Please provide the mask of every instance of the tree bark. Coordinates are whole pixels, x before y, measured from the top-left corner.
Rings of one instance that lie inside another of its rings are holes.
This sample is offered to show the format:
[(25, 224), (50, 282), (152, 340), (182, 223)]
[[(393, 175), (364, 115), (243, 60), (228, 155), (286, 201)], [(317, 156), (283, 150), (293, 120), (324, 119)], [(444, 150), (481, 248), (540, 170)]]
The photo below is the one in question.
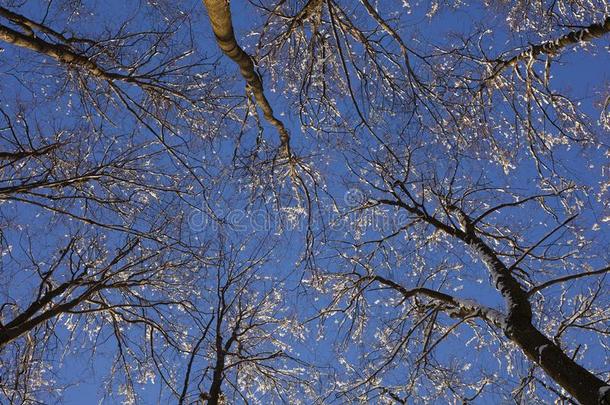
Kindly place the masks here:
[(599, 378), (581, 366), (564, 353), (562, 349), (540, 332), (532, 323), (532, 310), (527, 293), (521, 285), (513, 276), (511, 272), (495, 253), (475, 232), (472, 222), (462, 213), (460, 219), (466, 231), (456, 233), (459, 238), (477, 251), (491, 274), (496, 288), (502, 295), (508, 308), (508, 313), (506, 320), (505, 334), (522, 349), (528, 358), (540, 366), (555, 382), (561, 386), (583, 405), (605, 404), (610, 398), (610, 391), (603, 392), (603, 388), (608, 385)]
[(217, 44), (225, 54), (233, 60), (238, 66), (242, 75), (253, 94), (257, 104), (261, 109), (266, 120), (277, 129), (280, 139), (280, 143), (281, 153), (286, 157), (290, 157), (290, 136), (282, 121), (276, 118), (269, 102), (264, 93), (264, 89), (262, 81), (255, 69), (252, 59), (239, 45), (236, 40), (233, 28), (229, 2), (226, 0), (203, 0), (208, 13)]

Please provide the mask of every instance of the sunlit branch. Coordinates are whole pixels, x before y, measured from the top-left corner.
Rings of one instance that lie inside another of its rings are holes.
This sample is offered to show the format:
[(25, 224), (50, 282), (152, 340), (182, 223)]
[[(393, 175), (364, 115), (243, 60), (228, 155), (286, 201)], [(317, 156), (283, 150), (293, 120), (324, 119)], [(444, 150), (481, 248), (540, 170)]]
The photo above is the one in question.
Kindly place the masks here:
[(256, 71), (251, 56), (246, 53), (238, 44), (234, 33), (229, 1), (225, 0), (204, 0), (204, 4), (208, 12), (213, 31), (215, 35), (217, 44), (225, 54), (237, 64), (243, 77), (248, 85), (249, 90), (251, 90), (258, 105), (261, 109), (266, 120), (275, 127), (279, 134), (281, 145), (281, 151), (284, 157), (290, 157), (291, 153), (290, 146), (290, 135), (283, 122), (274, 115), (274, 112), (265, 94), (261, 77)]
[(554, 40), (545, 42), (537, 45), (534, 45), (509, 59), (505, 60), (499, 59), (492, 62), (495, 66), (491, 75), (485, 79), (486, 82), (493, 81), (505, 69), (509, 67), (514, 66), (520, 62), (535, 59), (541, 54), (554, 55), (560, 52), (565, 48), (571, 45), (587, 42), (600, 37), (610, 32), (610, 17), (608, 17), (602, 22), (592, 24), (585, 28), (570, 32)]

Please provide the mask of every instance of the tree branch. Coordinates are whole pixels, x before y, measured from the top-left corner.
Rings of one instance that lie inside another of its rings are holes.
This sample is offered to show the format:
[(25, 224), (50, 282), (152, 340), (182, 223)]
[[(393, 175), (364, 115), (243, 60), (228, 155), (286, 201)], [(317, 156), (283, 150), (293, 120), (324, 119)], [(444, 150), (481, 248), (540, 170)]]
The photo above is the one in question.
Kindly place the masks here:
[(264, 93), (264, 89), (262, 81), (255, 69), (252, 59), (239, 45), (236, 40), (233, 28), (229, 2), (226, 0), (203, 0), (208, 13), (216, 41), (221, 50), (237, 64), (241, 73), (253, 95), (266, 120), (277, 129), (280, 138), (281, 148), (281, 153), (286, 157), (291, 157), (290, 144), (290, 136), (283, 122), (274, 116), (273, 110), (269, 102)]
[(551, 280), (550, 280), (532, 288), (532, 289), (528, 291), (528, 297), (544, 289), (553, 285), (584, 277), (603, 274), (609, 272), (610, 272), (610, 266), (594, 271), (580, 273), (566, 276)]
[(493, 72), (484, 82), (492, 81), (500, 75), (502, 71), (508, 67), (514, 66), (518, 63), (530, 59), (534, 59), (542, 54), (552, 55), (558, 53), (568, 46), (590, 41), (600, 37), (610, 32), (610, 17), (608, 17), (602, 22), (592, 24), (585, 28), (570, 32), (554, 40), (531, 46), (527, 49), (507, 60), (498, 59), (494, 61), (495, 65)]
[(363, 279), (370, 279), (397, 291), (405, 298), (411, 298), (419, 294), (448, 305), (453, 309), (449, 314), (454, 317), (466, 318), (479, 317), (504, 330), (506, 326), (506, 322), (505, 315), (495, 309), (480, 305), (473, 300), (461, 299), (452, 296), (441, 292), (423, 287), (408, 289), (393, 281), (380, 276), (371, 276), (363, 277)]

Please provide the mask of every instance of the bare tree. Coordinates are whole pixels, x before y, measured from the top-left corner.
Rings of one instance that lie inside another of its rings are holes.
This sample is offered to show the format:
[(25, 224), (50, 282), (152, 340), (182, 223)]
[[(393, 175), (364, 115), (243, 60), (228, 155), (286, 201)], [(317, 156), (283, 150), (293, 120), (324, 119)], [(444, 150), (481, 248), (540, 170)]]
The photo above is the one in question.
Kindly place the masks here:
[[(208, 269), (216, 279), (216, 284), (210, 286), (203, 299), (204, 305), (210, 309), (205, 331), (194, 346), (187, 367), (179, 403), (191, 403), (193, 397), (205, 400), (208, 404), (231, 403), (290, 403), (302, 401), (313, 392), (311, 378), (312, 367), (304, 360), (300, 360), (292, 348), (294, 341), (304, 341), (306, 330), (296, 317), (297, 313), (289, 308), (284, 291), (285, 283), (276, 275), (271, 261), (272, 250), (261, 250), (265, 245), (244, 250), (249, 243), (233, 246), (223, 240), (222, 247)], [(246, 251), (252, 252), (244, 257)]]
[(87, 373), (65, 373), (65, 365), (83, 364), (97, 378), (101, 400), (135, 403), (371, 403), (494, 402), (603, 404), (610, 403), (608, 271), (610, 94), (601, 67), (610, 62), (606, 48), (610, 24), (608, 3), (600, 0), (450, 2), (286, 0), (176, 2), (160, 1), (93, 3), (73, 0), (9, 1), (0, 5), (0, 402), (29, 404), (63, 399), (61, 390), (84, 381)]
[[(43, 8), (0, 6), (0, 40), (4, 41), (1, 69), (3, 93), (0, 114), (0, 210), (2, 254), (2, 286), (0, 304), (0, 355), (2, 366), (0, 389), (7, 403), (28, 403), (61, 397), (60, 385), (73, 385), (81, 376), (59, 376), (65, 360), (84, 354), (91, 358), (90, 368), (107, 355), (116, 360), (107, 374), (100, 373), (108, 396), (120, 396), (132, 402), (140, 398), (137, 387), (159, 374), (153, 349), (158, 346), (177, 353), (187, 352), (181, 341), (185, 326), (191, 323), (184, 314), (199, 292), (183, 288), (199, 278), (200, 263), (206, 256), (206, 238), (197, 239), (190, 233), (189, 216), (193, 206), (200, 206), (199, 197), (213, 187), (201, 170), (202, 155), (190, 152), (196, 148), (208, 149), (216, 133), (199, 134), (228, 111), (222, 107), (210, 108), (216, 97), (223, 97), (212, 62), (206, 61), (189, 39), (188, 18), (163, 23), (160, 6), (138, 9), (144, 16), (114, 15), (94, 26), (74, 25), (76, 14), (93, 12), (82, 4), (58, 2)], [(175, 16), (186, 15), (174, 9)], [(140, 25), (146, 20), (153, 26)]]
[[(328, 245), (334, 246), (337, 260), (324, 261), (321, 285), (316, 272), (308, 282), (334, 298), (320, 314), (321, 320), (343, 317), (344, 351), (359, 343), (369, 348), (343, 357), (346, 377), (342, 389), (328, 388), (351, 399), (367, 401), (377, 397), (389, 402), (426, 401), (449, 397), (465, 401), (497, 396), (521, 401), (532, 398), (598, 403), (608, 401), (607, 371), (597, 357), (607, 353), (607, 300), (601, 292), (607, 287), (607, 244), (589, 233), (600, 231), (599, 219), (607, 216), (605, 172), (607, 163), (607, 91), (598, 87), (602, 118), (597, 124), (591, 110), (552, 77), (560, 64), (573, 62), (566, 53), (593, 49), (610, 30), (606, 6), (597, 1), (543, 5), (538, 2), (521, 2), (509, 6), (488, 2), (487, 8), (470, 14), (464, 5), (433, 2), (431, 6), (363, 1), (350, 3), (337, 1), (257, 2), (262, 21), (252, 29), (260, 36), (251, 53), (260, 69), (265, 69), (300, 116), (300, 127), (318, 148), (342, 151), (345, 161), (330, 152), (323, 157), (336, 163), (332, 171), (321, 172), (325, 182), (336, 185), (338, 177), (364, 197), (344, 210), (341, 221), (351, 221), (352, 231), (336, 233), (323, 226), (315, 257), (328, 257)], [(474, 339), (483, 359), (475, 372), (466, 372), (473, 364), (447, 354), (441, 343), (449, 339), (453, 348), (471, 343)], [(441, 16), (451, 8), (473, 22), (470, 28), (447, 26)], [(515, 348), (532, 363), (515, 372)], [(502, 301), (490, 292), (476, 296), (486, 279)], [(508, 38), (509, 50), (495, 38), (496, 31)], [(507, 366), (500, 372), (489, 365), (493, 358)], [(392, 228), (370, 227), (380, 217)], [(569, 340), (560, 338), (571, 328), (579, 328)], [(576, 175), (576, 170), (588, 170), (589, 180)], [(418, 22), (425, 17), (436, 30)], [(500, 13), (504, 20), (491, 19), (491, 13)], [(411, 19), (404, 8), (416, 14)]]

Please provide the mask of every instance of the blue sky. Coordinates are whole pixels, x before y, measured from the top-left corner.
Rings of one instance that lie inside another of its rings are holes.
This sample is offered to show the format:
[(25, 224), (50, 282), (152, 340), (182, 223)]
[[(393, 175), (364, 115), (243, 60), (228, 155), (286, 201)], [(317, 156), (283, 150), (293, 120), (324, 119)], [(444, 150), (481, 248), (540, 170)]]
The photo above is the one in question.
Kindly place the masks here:
[[(432, 19), (426, 18), (427, 4), (412, 7), (412, 15), (400, 10), (397, 20), (405, 28), (405, 39), (410, 40), (420, 37), (439, 46), (455, 42), (455, 33), (468, 33), (481, 20), (494, 29), (487, 37), (489, 56), (540, 40), (530, 35), (508, 31), (502, 14), (475, 4), (459, 10), (444, 8)], [(299, 126), (293, 96), (282, 91), (285, 80), (281, 76), (275, 86), (278, 92), (266, 91), (271, 103), (291, 131), (294, 150), (307, 156), (327, 174), (324, 192), (319, 205), (328, 206), (333, 199), (345, 209), (345, 194), (352, 189), (360, 189), (353, 180), (348, 165), (354, 157), (348, 153), (332, 153), (332, 142), (327, 143)], [(599, 116), (599, 100), (608, 90), (610, 58), (607, 37), (596, 41), (595, 53), (567, 51), (555, 61), (553, 88), (564, 89), (581, 100), (583, 112), (593, 117)], [(304, 250), (305, 233), (302, 227), (272, 237), (278, 244), (273, 253), (273, 260), (262, 269), (262, 273), (285, 281), (290, 312), (303, 319), (314, 314), (322, 305), (303, 287), (302, 280), (311, 278), (300, 259)], [(75, 383), (65, 389), (60, 403), (73, 404), (94, 403), (101, 399), (101, 380), (112, 366), (113, 345), (109, 342), (100, 346), (97, 354), (91, 362), (87, 354), (76, 352), (54, 362), (58, 365), (57, 380)], [(61, 70), (41, 66), (40, 57), (2, 43), (2, 68), (13, 74), (2, 74), (2, 104), (10, 104), (15, 98), (27, 103), (34, 97), (19, 82), (32, 84), (37, 91), (48, 83), (52, 89)], [(234, 177), (228, 177), (214, 189), (218, 194), (208, 196), (218, 215), (230, 215), (229, 219), (239, 223), (229, 233), (236, 241), (246, 236), (266, 235), (270, 229), (252, 229), (258, 215), (267, 215), (264, 204), (257, 202), (258, 214), (246, 213), (246, 209), (253, 208)], [(104, 26), (102, 21), (111, 23), (128, 15), (134, 16), (131, 29), (146, 29), (147, 16), (137, 13), (138, 5), (120, 1), (111, 1), (95, 8), (96, 14), (76, 16), (66, 24), (83, 35), (95, 33)], [(601, 165), (608, 163), (603, 150), (583, 152), (577, 148), (563, 148), (557, 152), (562, 161), (572, 163), (564, 169), (573, 179), (596, 188), (601, 177)], [(316, 326), (312, 323), (308, 342), (295, 342), (295, 349), (304, 360), (324, 367), (337, 365), (337, 352), (331, 345), (344, 332), (328, 321), (325, 338), (315, 342)], [(216, 60), (228, 76), (237, 77), (237, 68), (218, 50), (200, 1), (181, 5), (183, 10), (194, 9), (194, 40), (210, 60)], [(455, 295), (466, 298), (476, 297), (481, 303), (502, 309), (502, 299), (490, 284), (486, 273), (461, 256), (467, 265), (473, 265), (474, 270), (463, 275), (463, 287), (455, 291)], [(36, 251), (41, 257), (55, 248), (65, 232), (64, 224), (48, 229), (47, 219), (31, 207), (2, 208), (7, 216), (10, 211), (33, 231), (44, 229), (48, 246), (37, 246)], [(260, 21), (248, 3), (233, 0), (232, 9), (237, 38), (250, 51), (258, 38), (250, 33), (260, 27)], [(486, 173), (489, 180), (504, 184), (520, 184), (526, 192), (536, 188), (532, 179), (533, 165), (522, 160), (522, 165), (506, 176), (499, 166), (489, 167)], [(229, 162), (233, 153), (234, 139), (230, 136), (218, 140), (200, 156), (191, 149), (191, 157), (218, 165)], [(590, 211), (577, 219), (586, 227), (598, 222), (602, 230), (588, 233), (599, 247), (609, 246), (610, 222), (603, 223), (594, 215), (603, 211), (601, 204), (590, 198)], [(40, 104), (37, 118), (51, 129), (55, 117), (63, 116), (63, 120), (77, 120), (77, 115), (65, 112), (62, 103), (68, 104), (69, 96), (60, 97), (57, 105)], [(378, 318), (371, 319), (361, 345), (352, 345), (345, 356), (356, 364), (359, 356), (369, 352), (376, 326), (381, 325), (386, 314), (381, 310)], [(460, 357), (460, 345), (472, 335), (470, 328), (462, 328), (460, 337), (445, 341), (439, 348), (438, 358)], [(472, 359), (473, 368), (464, 371), (464, 378), (476, 378), (478, 366), (485, 367), (494, 363), (493, 353), (483, 350)], [(329, 272), (342, 271), (342, 265), (333, 255), (332, 249), (324, 250), (317, 246), (322, 251), (317, 264)], [(32, 19), (39, 19), (45, 12), (44, 4), (30, 0), (18, 10)], [(143, 400), (147, 403), (159, 403), (159, 379), (155, 383), (141, 386)], [(137, 123), (121, 114), (111, 131), (117, 134), (123, 131), (129, 132)], [(181, 208), (189, 215), (196, 215), (203, 202), (201, 198), (193, 198)], [(14, 279), (12, 295), (19, 295), (30, 287), (24, 274), (24, 280)], [(338, 228), (331, 238), (354, 240), (353, 228)], [(359, 127), (356, 131), (364, 149), (378, 147)], [(205, 227), (191, 229), (192, 236), (204, 240), (215, 231)], [(346, 96), (336, 102), (347, 115), (354, 114), (352, 102)], [(229, 90), (240, 98), (244, 93), (243, 82), (238, 78)], [(10, 243), (18, 245), (22, 235), (16, 231), (9, 231), (4, 235)], [(597, 366), (603, 363), (603, 351), (591, 341), (593, 351), (588, 357), (600, 356)], [(398, 381), (405, 367), (398, 367), (396, 371), (387, 375), (387, 381)], [(245, 135), (245, 144), (252, 143), (257, 129), (253, 126)], [(368, 297), (371, 301), (388, 296), (386, 292), (374, 291)], [(429, 263), (439, 263), (445, 258), (432, 251)], [(542, 227), (527, 237), (534, 239), (547, 231)], [(379, 230), (371, 229), (363, 237), (379, 237)], [(273, 139), (274, 131), (264, 123), (266, 137)], [(265, 83), (272, 82), (267, 70), (261, 69)], [(393, 275), (400, 279), (406, 269), (398, 268)], [(608, 260), (607, 254), (596, 258), (600, 265)], [(323, 212), (320, 217), (334, 219), (334, 213)], [(598, 130), (607, 147), (607, 133)], [(67, 332), (59, 327), (58, 335), (62, 340)], [(481, 167), (476, 161), (472, 166), (473, 173)], [(578, 336), (584, 343), (591, 339), (586, 336)], [(449, 163), (439, 161), (438, 169)], [(530, 221), (548, 220), (541, 216)], [(388, 9), (399, 3), (388, 2)], [(298, 203), (287, 198), (287, 205)], [(273, 217), (268, 222), (275, 226)], [(110, 399), (101, 402), (113, 403)]]

